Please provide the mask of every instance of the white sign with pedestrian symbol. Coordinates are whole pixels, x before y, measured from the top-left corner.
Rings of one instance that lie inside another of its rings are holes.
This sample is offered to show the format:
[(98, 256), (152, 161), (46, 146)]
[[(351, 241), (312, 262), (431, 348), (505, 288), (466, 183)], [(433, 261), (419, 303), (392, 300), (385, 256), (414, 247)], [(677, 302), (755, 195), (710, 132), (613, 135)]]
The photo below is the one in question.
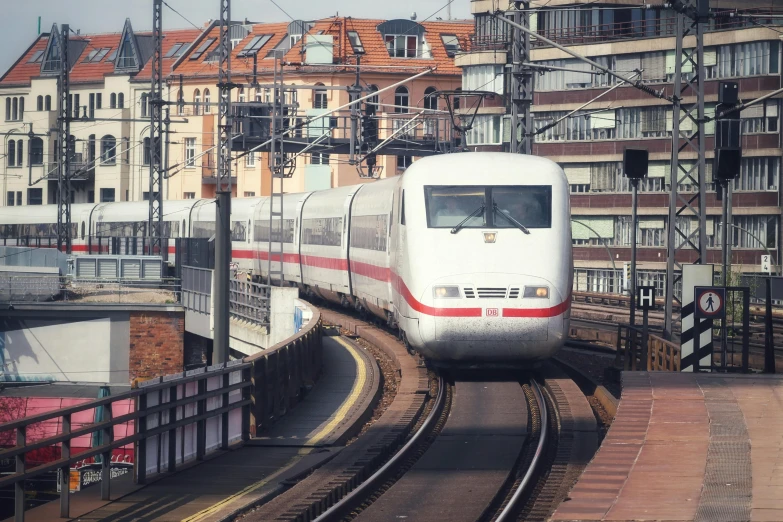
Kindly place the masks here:
[(695, 317), (704, 319), (709, 318), (723, 318), (725, 315), (724, 307), (725, 297), (725, 289), (716, 287), (696, 287), (696, 297), (695, 301), (696, 305)]
[(770, 274), (772, 273), (771, 255), (762, 255), (761, 258), (761, 262), (762, 272)]

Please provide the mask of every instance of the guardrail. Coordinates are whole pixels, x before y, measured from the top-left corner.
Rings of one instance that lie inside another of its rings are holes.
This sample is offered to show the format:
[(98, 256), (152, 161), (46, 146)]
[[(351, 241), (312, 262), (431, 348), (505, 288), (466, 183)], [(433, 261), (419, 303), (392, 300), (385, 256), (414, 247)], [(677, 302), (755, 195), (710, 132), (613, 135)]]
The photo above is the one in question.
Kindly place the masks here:
[(297, 403), (301, 401), (309, 387), (314, 383), (320, 373), (322, 360), (322, 325), (320, 311), (313, 307), (313, 315), (306, 325), (294, 336), (262, 352), (245, 358), (246, 362), (252, 364), (251, 377), (253, 385), (252, 402), (250, 410), (250, 434), (254, 435), (271, 425)]
[[(212, 451), (239, 444), (273, 424), (302, 399), (320, 374), (322, 362), (322, 325), (320, 311), (312, 306), (313, 316), (296, 335), (256, 355), (232, 362), (141, 382), (137, 389), (70, 407), (0, 424), (0, 433), (15, 431), (15, 447), (0, 450), (0, 459), (15, 459), (15, 472), (0, 477), (0, 488), (15, 485), (15, 521), (24, 521), (25, 481), (50, 472), (59, 471), (60, 499), (60, 517), (69, 518), (69, 483), (71, 466), (92, 457), (100, 457), (101, 499), (109, 500), (111, 492), (112, 451), (134, 444), (134, 477), (141, 485), (152, 474), (175, 471), (184, 462), (202, 459)], [(28, 427), (57, 418), (62, 428), (58, 434), (38, 440), (28, 440)], [(48, 447), (60, 448), (60, 458), (27, 469), (25, 456), (32, 451)], [(71, 418), (78, 412), (103, 410), (103, 419), (72, 430)], [(76, 454), (71, 454), (71, 440), (100, 433), (101, 444)], [(113, 416), (113, 405), (129, 400), (135, 404), (135, 411)], [(114, 427), (125, 425), (134, 434), (114, 439)]]
[[(202, 458), (212, 450), (228, 448), (231, 442), (249, 438), (250, 374), (251, 364), (240, 361), (142, 382), (139, 388), (75, 406), (27, 417), (0, 425), (0, 433), (15, 430), (16, 446), (0, 451), (0, 459), (15, 459), (15, 472), (0, 477), (0, 488), (15, 485), (15, 521), (24, 521), (25, 481), (59, 469), (60, 517), (69, 518), (70, 469), (73, 464), (92, 457), (101, 456), (101, 498), (109, 501), (111, 489), (111, 461), (112, 451), (131, 444), (135, 445), (135, 476), (138, 483), (144, 483), (149, 471), (173, 471), (179, 463)], [(27, 427), (54, 419), (61, 419), (61, 433), (36, 441), (27, 441)], [(27, 469), (25, 456), (32, 451), (57, 445), (61, 447), (60, 458)], [(71, 430), (71, 419), (74, 414), (100, 408), (103, 412), (103, 420)], [(101, 434), (102, 444), (76, 454), (71, 454), (71, 441), (79, 436)], [(114, 404), (131, 399), (135, 402), (136, 410), (117, 416), (112, 415)], [(114, 439), (114, 426), (136, 424), (133, 435)], [(180, 439), (196, 441), (190, 449), (176, 443)], [(213, 430), (220, 433), (219, 438), (208, 436)], [(184, 436), (189, 431), (191, 438)]]
[(644, 332), (642, 328), (628, 325), (617, 325), (615, 368), (627, 371), (680, 371), (681, 355), (680, 346), (675, 343), (667, 341), (651, 332)]
[[(232, 278), (229, 282), (229, 313), (233, 318), (248, 321), (260, 326), (270, 326), (270, 307), (271, 291), (270, 286)], [(186, 309), (205, 314), (211, 314), (212, 306), (212, 269), (182, 266), (182, 304)]]

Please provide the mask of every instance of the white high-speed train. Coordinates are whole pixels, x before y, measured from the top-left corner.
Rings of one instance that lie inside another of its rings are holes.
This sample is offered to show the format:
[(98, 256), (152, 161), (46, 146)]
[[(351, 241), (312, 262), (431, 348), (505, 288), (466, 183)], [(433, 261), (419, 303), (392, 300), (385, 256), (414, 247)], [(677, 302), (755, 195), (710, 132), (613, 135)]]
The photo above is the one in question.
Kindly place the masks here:
[[(564, 173), (557, 164), (539, 157), (497, 153), (462, 153), (420, 159), (399, 176), (361, 185), (284, 196), (282, 221), (284, 281), (328, 300), (367, 311), (399, 327), (409, 345), (437, 365), (465, 367), (517, 366), (549, 358), (564, 344), (568, 334), (573, 267), (571, 247), (569, 189)], [(84, 252), (101, 237), (137, 237), (146, 235), (147, 203), (73, 204), (74, 253)], [(239, 267), (261, 277), (267, 277), (270, 197), (237, 199), (232, 202), (232, 257)], [(169, 237), (209, 237), (214, 233), (215, 203), (211, 200), (165, 201), (164, 206), (165, 233)], [(56, 215), (53, 206), (3, 208), (0, 229), (0, 241), (51, 232)], [(278, 240), (278, 223), (273, 224), (274, 240)]]

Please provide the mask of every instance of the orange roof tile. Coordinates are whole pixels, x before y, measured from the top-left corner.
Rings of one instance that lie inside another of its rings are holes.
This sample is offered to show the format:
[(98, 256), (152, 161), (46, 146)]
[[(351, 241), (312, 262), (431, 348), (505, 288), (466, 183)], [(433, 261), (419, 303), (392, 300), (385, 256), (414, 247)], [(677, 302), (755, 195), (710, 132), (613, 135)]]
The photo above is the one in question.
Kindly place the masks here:
[[(316, 21), (309, 34), (321, 33), (334, 36), (334, 53), (338, 64), (355, 64), (354, 53), (347, 35), (348, 31), (358, 31), (365, 53), (362, 57), (362, 65), (394, 66), (403, 66), (413, 71), (419, 71), (425, 68), (437, 66), (436, 74), (451, 75), (461, 75), (461, 69), (455, 67), (453, 58), (449, 57), (440, 35), (452, 34), (457, 36), (464, 50), (468, 50), (469, 38), (473, 31), (472, 21), (458, 22), (425, 22), (421, 24), (425, 30), (425, 38), (431, 50), (432, 58), (400, 58), (390, 57), (382, 35), (376, 28), (385, 20), (342, 18), (329, 18)], [(273, 24), (255, 24), (250, 34), (237, 45), (232, 52), (231, 65), (232, 75), (250, 75), (253, 70), (253, 57), (238, 57), (245, 45), (255, 36), (266, 34), (274, 35), (258, 52), (257, 68), (260, 73), (272, 71), (273, 60), (266, 55), (285, 37), (288, 23), (277, 23)], [(217, 75), (219, 64), (215, 61), (208, 61), (207, 57), (217, 44), (213, 44), (199, 59), (191, 60), (189, 56), (183, 56), (175, 67), (174, 74), (186, 77), (198, 77), (211, 78)], [(302, 64), (301, 53), (304, 39), (292, 47), (285, 55), (286, 61), (304, 68), (329, 66), (311, 66)], [(213, 27), (202, 36), (202, 40), (219, 37), (219, 27)]]
[[(81, 41), (87, 44), (71, 66), (70, 82), (75, 84), (84, 83), (94, 83), (103, 81), (104, 77), (114, 73), (114, 63), (106, 60), (117, 50), (121, 36), (119, 32), (113, 33), (72, 36), (70, 41)], [(48, 42), (48, 32), (41, 35), (16, 63), (9, 70), (0, 80), (0, 86), (29, 85), (32, 78), (40, 77), (41, 63), (27, 63), (37, 50), (44, 51)], [(164, 57), (176, 43), (185, 43), (189, 45), (201, 34), (200, 30), (195, 29), (167, 30), (163, 40), (162, 50)], [(141, 71), (132, 79), (138, 81), (149, 81), (151, 76), (151, 59), (148, 59)], [(108, 48), (111, 50), (98, 62), (84, 63), (91, 51)], [(168, 74), (177, 58), (163, 58), (164, 74)], [(138, 32), (136, 36), (149, 36), (150, 32)]]
[(37, 51), (45, 52), (44, 51), (48, 42), (48, 33), (44, 33), (39, 36), (27, 50), (6, 72), (0, 80), (0, 86), (29, 85), (30, 78), (40, 74), (41, 63), (27, 63)]

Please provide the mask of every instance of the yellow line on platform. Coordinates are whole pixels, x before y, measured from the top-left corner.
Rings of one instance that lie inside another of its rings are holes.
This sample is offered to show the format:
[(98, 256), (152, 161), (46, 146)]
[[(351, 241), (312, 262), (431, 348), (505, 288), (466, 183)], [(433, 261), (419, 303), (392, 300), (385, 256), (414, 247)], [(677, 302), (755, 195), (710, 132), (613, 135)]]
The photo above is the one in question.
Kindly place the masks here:
[(304, 456), (311, 452), (313, 448), (302, 448), (297, 456), (293, 457), (285, 466), (267, 477), (245, 488), (239, 492), (226, 498), (195, 514), (181, 520), (181, 522), (196, 522), (203, 519), (208, 516), (214, 514), (227, 504), (256, 490), (266, 485), (280, 475), (292, 467)]
[[(343, 421), (348, 412), (358, 401), (367, 378), (367, 369), (364, 361), (353, 346), (339, 337), (331, 337), (349, 351), (356, 363), (357, 377), (350, 393), (328, 423), (317, 433), (303, 444), (307, 446), (313, 446), (321, 441), (336, 428), (339, 423)], [(211, 506), (189, 517), (185, 518), (180, 522), (197, 522), (215, 513), (228, 504), (266, 485), (278, 476), (294, 466), (302, 457), (311, 453), (314, 448), (310, 447), (301, 448), (298, 455), (294, 457), (282, 468), (271, 475), (255, 483)]]
[(367, 370), (364, 361), (353, 346), (339, 337), (333, 337), (337, 342), (347, 349), (356, 362), (357, 377), (352, 388), (351, 392), (334, 415), (332, 419), (323, 427), (324, 428), (305, 443), (306, 446), (312, 446), (318, 443), (336, 428), (339, 423), (343, 421), (348, 412), (358, 401), (367, 378)]

